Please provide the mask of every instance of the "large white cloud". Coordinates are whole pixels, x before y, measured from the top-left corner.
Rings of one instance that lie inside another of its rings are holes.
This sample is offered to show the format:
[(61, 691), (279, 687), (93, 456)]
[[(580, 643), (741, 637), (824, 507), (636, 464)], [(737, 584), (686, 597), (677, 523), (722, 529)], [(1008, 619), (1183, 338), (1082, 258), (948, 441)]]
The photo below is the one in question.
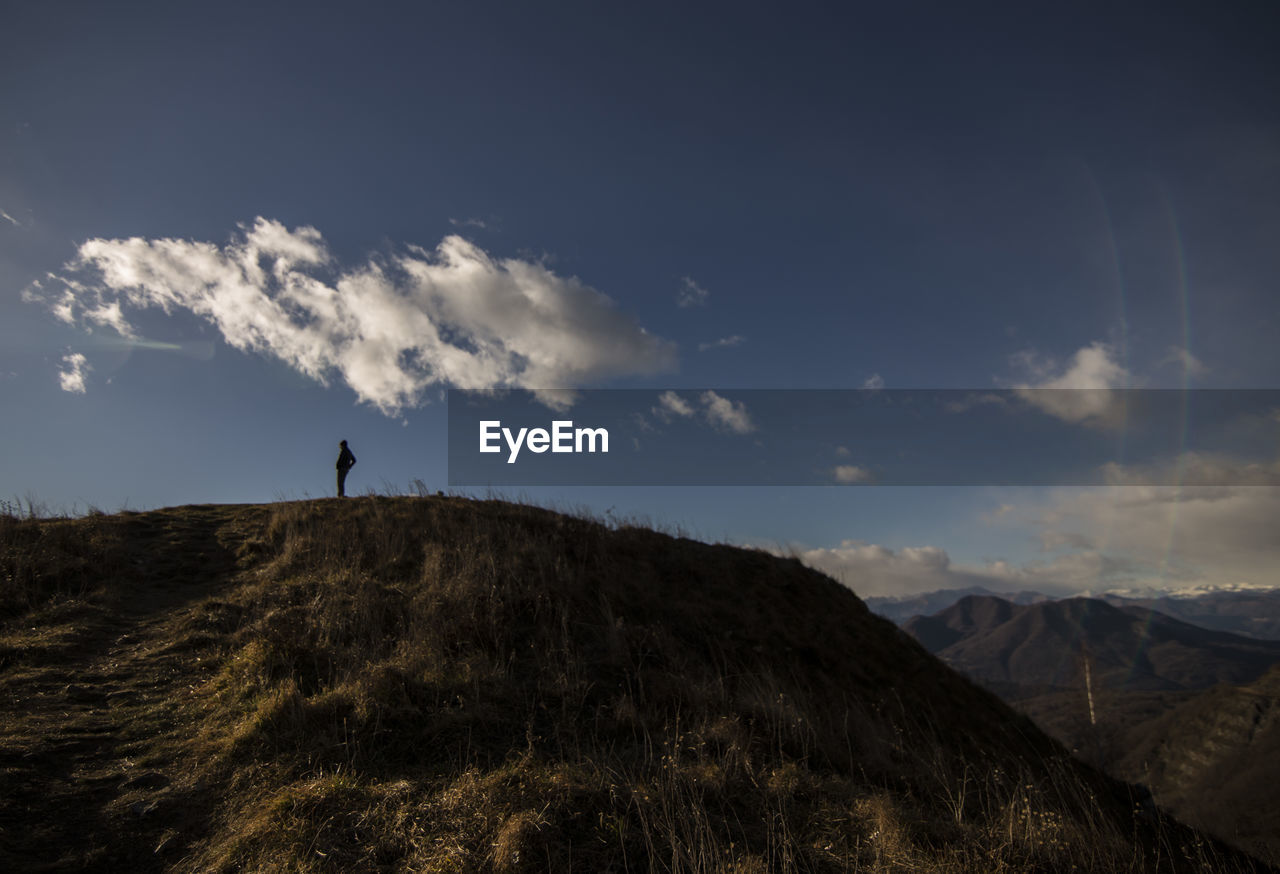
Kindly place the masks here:
[(1280, 487), (1249, 485), (1207, 486), (1166, 486), (1132, 485), (1091, 489), (1058, 489), (1037, 519), (1042, 538), (1049, 547), (1059, 542), (1104, 555), (1125, 558), (1132, 562), (1131, 585), (1160, 587), (1174, 583), (1223, 586), (1280, 584)]
[(844, 583), (861, 596), (902, 595), (978, 584), (966, 579), (965, 574), (953, 567), (946, 551), (936, 546), (910, 547), (897, 550), (855, 540), (845, 540), (838, 547), (797, 550), (795, 554), (802, 562)]
[(880, 545), (847, 540), (836, 547), (799, 550), (795, 553), (806, 564), (846, 584), (862, 597), (911, 595), (943, 589), (981, 587), (997, 592), (1032, 590), (1055, 596), (1113, 587), (1099, 583), (1113, 580), (1120, 584), (1128, 584), (1129, 562), (1091, 551), (1059, 555), (1047, 560), (1018, 563), (997, 560), (983, 565), (967, 565), (954, 563), (945, 549), (932, 545), (892, 549)]
[(1165, 486), (1133, 485), (1118, 487), (1062, 488), (1033, 494), (1002, 506), (986, 518), (989, 524), (1018, 526), (1037, 545), (1038, 557), (1026, 561), (994, 560), (978, 564), (956, 564), (941, 546), (920, 546), (896, 550), (848, 539), (837, 547), (798, 550), (797, 555), (807, 564), (842, 580), (862, 596), (914, 594), (938, 589), (980, 586), (996, 591), (1033, 590), (1055, 596), (1122, 589), (1167, 589), (1280, 586), (1280, 488), (1271, 486)]
[(479, 389), (506, 387), (541, 389), (573, 387), (617, 376), (660, 372), (675, 367), (675, 345), (648, 333), (604, 295), (573, 277), (561, 277), (537, 262), (495, 258), (459, 236), (446, 236), (433, 252), (410, 246), (406, 253), (346, 268), (336, 265), (319, 231), (308, 226), (289, 230), (279, 222), (260, 218), (225, 245), (177, 239), (91, 239), (56, 279), (60, 288), (42, 287), (31, 291), (67, 322), (111, 327), (127, 337), (135, 332), (126, 314), (147, 308), (190, 312), (216, 325), (227, 343), (241, 350), (268, 353), (325, 385), (336, 375), (362, 399), (391, 415), (414, 405), (435, 385)]

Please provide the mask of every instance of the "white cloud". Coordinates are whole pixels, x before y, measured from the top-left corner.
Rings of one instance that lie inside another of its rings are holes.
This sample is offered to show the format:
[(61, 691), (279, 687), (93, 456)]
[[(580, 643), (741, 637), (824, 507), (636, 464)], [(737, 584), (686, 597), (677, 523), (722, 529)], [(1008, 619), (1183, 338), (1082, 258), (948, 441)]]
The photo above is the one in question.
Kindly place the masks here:
[(670, 421), (672, 416), (687, 417), (694, 415), (695, 411), (691, 404), (675, 392), (668, 390), (659, 395), (659, 406), (652, 408), (652, 412), (664, 421)]
[(456, 227), (475, 227), (481, 229), (487, 229), (489, 225), (485, 220), (473, 218), (463, 219), (449, 218), (449, 223)]
[(837, 446), (835, 450), (835, 455), (839, 457), (848, 457), (851, 455), (851, 451), (847, 447), (843, 446)]
[(831, 469), (836, 482), (844, 484), (852, 484), (869, 482), (871, 479), (871, 473), (867, 469), (854, 465), (839, 465)]
[(657, 406), (651, 408), (652, 414), (663, 422), (671, 422), (675, 417), (688, 418), (694, 417), (699, 412), (697, 404), (701, 405), (702, 417), (712, 426), (740, 434), (746, 434), (756, 430), (744, 403), (731, 401), (710, 390), (702, 392), (694, 403), (669, 390), (659, 395)]
[(18, 220), (14, 218), (1, 208), (0, 210), (0, 217), (17, 227), (21, 227), (23, 225)]
[(659, 395), (657, 406), (651, 408), (652, 415), (669, 424), (675, 417), (690, 418), (699, 414), (698, 405), (701, 405), (702, 418), (710, 425), (739, 434), (746, 434), (756, 430), (744, 403), (731, 401), (710, 390), (702, 392), (695, 401), (688, 400), (673, 391), (668, 390)]
[(745, 342), (745, 337), (738, 335), (734, 335), (714, 341), (699, 343), (698, 349), (701, 353), (712, 349), (733, 347), (740, 345)]
[(883, 377), (878, 373), (874, 373), (865, 380), (862, 387), (868, 390), (880, 390), (884, 388), (885, 383)]
[(63, 365), (59, 372), (59, 382), (62, 390), (73, 393), (85, 394), (86, 388), (85, 380), (88, 372), (92, 369), (82, 353), (70, 353), (63, 356), (61, 360)]
[(404, 254), (345, 268), (335, 264), (319, 231), (306, 226), (290, 231), (278, 222), (260, 218), (225, 245), (176, 239), (95, 239), (85, 242), (61, 275), (62, 293), (42, 289), (38, 295), (60, 319), (112, 327), (126, 337), (134, 331), (124, 315), (131, 310), (188, 311), (216, 326), (227, 343), (243, 351), (269, 353), (323, 385), (336, 375), (360, 397), (390, 416), (418, 403), (434, 387), (543, 389), (571, 387), (616, 376), (671, 370), (676, 358), (674, 345), (650, 334), (615, 307), (612, 300), (573, 277), (559, 276), (542, 264), (516, 259), (497, 259), (458, 236), (446, 236), (432, 253), (414, 246)]
[(676, 301), (679, 308), (686, 308), (706, 305), (710, 295), (709, 291), (701, 287), (690, 277), (682, 277), (682, 286), (677, 295)]
[(1052, 361), (1044, 362), (1033, 352), (1023, 352), (1013, 357), (1014, 365), (1028, 373), (1031, 381), (1023, 381), (1013, 386), (1019, 397), (1050, 415), (1071, 423), (1109, 424), (1116, 414), (1112, 389), (1123, 387), (1130, 382), (1130, 373), (1115, 360), (1113, 348), (1099, 341), (1076, 351), (1068, 365), (1064, 369)]
[(711, 391), (706, 391), (700, 397), (708, 420), (714, 425), (739, 434), (749, 433), (756, 429), (743, 403), (731, 401)]

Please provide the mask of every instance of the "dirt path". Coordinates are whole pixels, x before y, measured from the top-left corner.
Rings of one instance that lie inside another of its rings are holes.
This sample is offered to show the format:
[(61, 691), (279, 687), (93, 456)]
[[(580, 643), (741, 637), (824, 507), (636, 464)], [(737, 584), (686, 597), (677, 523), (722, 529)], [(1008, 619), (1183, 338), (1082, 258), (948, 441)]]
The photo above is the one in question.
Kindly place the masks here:
[(199, 822), (207, 822), (207, 801), (181, 760), (181, 740), (196, 728), (185, 722), (182, 703), (217, 664), (216, 636), (199, 634), (201, 623), (225, 621), (206, 601), (234, 583), (236, 531), (245, 509), (211, 506), (132, 516), (122, 521), (133, 580), (117, 585), (99, 602), (70, 607), (31, 627), (9, 630), (8, 646), (20, 652), (25, 641), (31, 654), (0, 670), (0, 868), (16, 871), (132, 871), (161, 869), (181, 856)]

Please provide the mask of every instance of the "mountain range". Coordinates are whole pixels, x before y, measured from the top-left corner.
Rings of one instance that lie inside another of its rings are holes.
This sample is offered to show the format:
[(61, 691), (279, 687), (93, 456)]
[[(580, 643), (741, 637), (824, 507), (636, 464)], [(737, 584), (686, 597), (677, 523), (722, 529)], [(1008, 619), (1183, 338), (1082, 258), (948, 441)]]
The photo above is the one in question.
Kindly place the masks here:
[[(1158, 590), (1124, 590), (1082, 595), (1104, 601), (1118, 607), (1143, 607), (1206, 628), (1261, 639), (1280, 640), (1280, 588), (1232, 587), (1201, 587)], [(901, 625), (914, 616), (934, 614), (971, 595), (995, 597), (1017, 604), (1029, 604), (1060, 599), (1035, 591), (997, 592), (981, 587), (969, 587), (960, 589), (947, 589), (912, 595), (868, 597), (865, 602), (873, 611)]]

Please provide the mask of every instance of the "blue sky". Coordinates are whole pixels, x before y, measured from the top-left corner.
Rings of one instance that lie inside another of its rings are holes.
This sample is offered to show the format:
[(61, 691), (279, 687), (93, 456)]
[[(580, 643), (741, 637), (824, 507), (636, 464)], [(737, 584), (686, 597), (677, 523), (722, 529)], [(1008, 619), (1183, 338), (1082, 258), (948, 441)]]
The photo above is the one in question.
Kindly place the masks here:
[[(443, 388), (491, 385), (676, 389), (838, 388), (1155, 387), (1275, 388), (1280, 365), (1280, 123), (1277, 13), (1266, 4), (1084, 6), (816, 5), (387, 4), (84, 4), (32, 4), (8, 12), (0, 43), (0, 402), (7, 414), (0, 494), (105, 509), (329, 494), (337, 439), (347, 437), (359, 457), (351, 488), (446, 482)], [(680, 524), (709, 538), (790, 546), (867, 594), (972, 582), (1074, 590), (1132, 584), (1268, 584), (1280, 536), (1275, 488), (1243, 487), (1224, 494), (1134, 486), (1117, 490), (629, 488), (529, 490), (530, 498)]]

